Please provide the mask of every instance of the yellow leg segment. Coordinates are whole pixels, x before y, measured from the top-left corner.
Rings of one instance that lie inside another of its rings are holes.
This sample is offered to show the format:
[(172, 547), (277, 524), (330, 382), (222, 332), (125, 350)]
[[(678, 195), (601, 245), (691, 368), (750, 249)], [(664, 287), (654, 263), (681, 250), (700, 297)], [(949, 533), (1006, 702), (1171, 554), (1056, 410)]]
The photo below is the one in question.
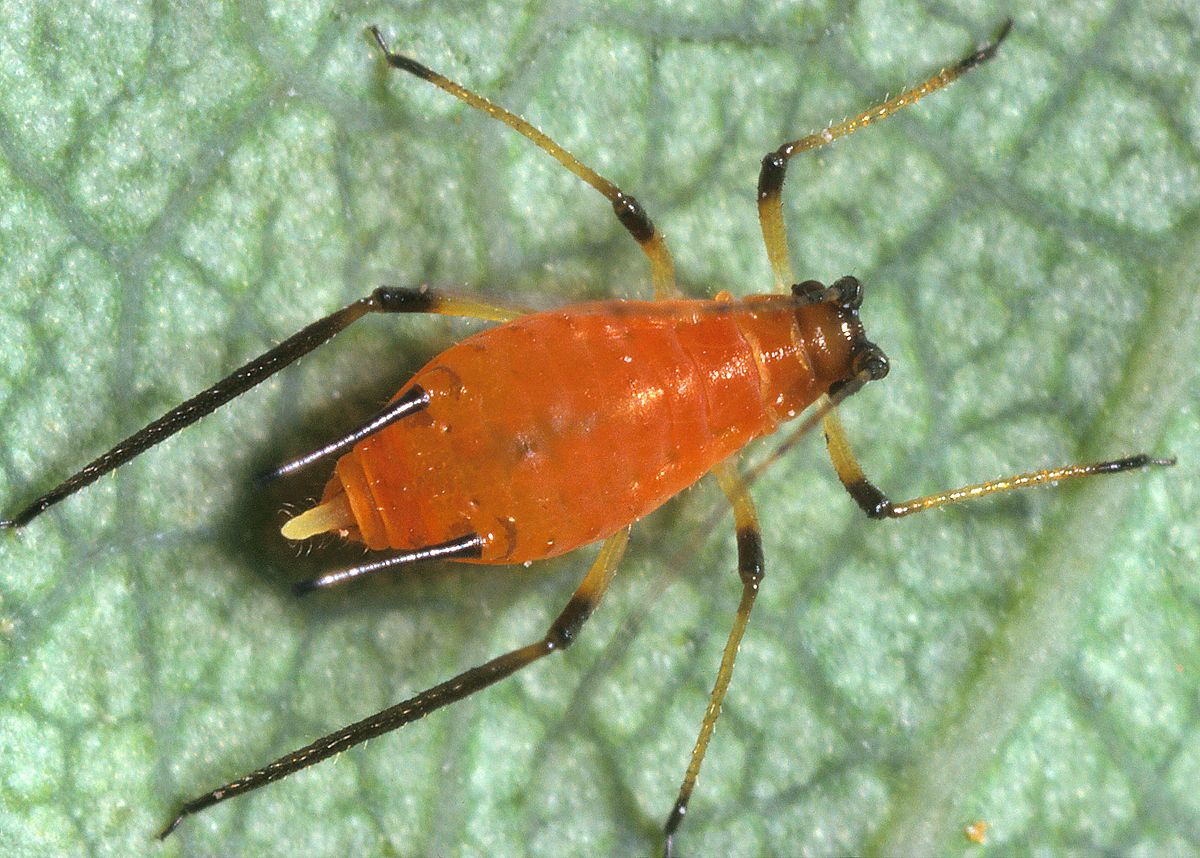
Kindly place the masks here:
[(856, 503), (872, 518), (899, 518), (943, 506), (1005, 492), (1051, 484), (1062, 481), (1154, 466), (1170, 466), (1175, 464), (1175, 458), (1155, 458), (1142, 454), (1088, 464), (1075, 464), (1023, 473), (926, 495), (901, 502), (894, 502), (866, 478), (850, 446), (836, 411), (830, 411), (824, 418), (823, 423), (829, 454), (839, 479)]
[(763, 159), (758, 186), (758, 206), (761, 229), (775, 280), (775, 291), (783, 291), (796, 281), (789, 258), (781, 202), (781, 193), (788, 162), (795, 154), (819, 148), (884, 119), (948, 85), (970, 70), (992, 58), (1011, 28), (1011, 20), (1006, 22), (994, 40), (951, 66), (940, 71), (921, 84), (842, 122), (832, 125), (824, 130), (784, 144)]
[(674, 836), (686, 813), (688, 803), (697, 783), (701, 766), (714, 731), (733, 672), (736, 659), (764, 573), (761, 534), (756, 510), (746, 484), (732, 460), (727, 460), (711, 470), (733, 507), (738, 547), (738, 573), (743, 585), (742, 594), (725, 647), (706, 711), (675, 803), (664, 827), (664, 857), (672, 856)]
[(608, 199), (618, 220), (637, 242), (649, 260), (656, 300), (675, 297), (679, 294), (675, 284), (673, 260), (664, 239), (636, 199), (593, 170), (543, 132), (521, 117), (412, 59), (392, 51), (377, 27), (371, 26), (368, 30), (390, 66), (425, 80), (474, 108), (505, 124), (529, 140), (568, 170)]

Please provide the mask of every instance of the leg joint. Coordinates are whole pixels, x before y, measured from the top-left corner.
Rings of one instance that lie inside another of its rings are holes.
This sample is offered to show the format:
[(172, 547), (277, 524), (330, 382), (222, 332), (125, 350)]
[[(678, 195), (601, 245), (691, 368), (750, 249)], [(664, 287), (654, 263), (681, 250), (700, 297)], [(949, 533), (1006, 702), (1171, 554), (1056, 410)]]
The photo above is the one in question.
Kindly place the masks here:
[(670, 845), (671, 836), (672, 837), (685, 817), (687, 808), (685, 803), (677, 800), (670, 813), (664, 826), (664, 832)]
[(846, 484), (846, 489), (856, 503), (866, 514), (871, 519), (879, 520), (891, 517), (893, 506), (892, 501), (879, 489), (864, 477), (851, 483)]
[(573, 643), (582, 627), (596, 607), (595, 601), (591, 598), (577, 593), (570, 601), (566, 607), (551, 625), (544, 639), (546, 644), (550, 651), (564, 650)]
[(571, 624), (556, 621), (551, 627), (543, 640), (549, 652), (565, 650), (574, 642), (582, 625), (582, 619), (578, 622)]
[(638, 201), (631, 195), (619, 191), (612, 201), (613, 210), (619, 221), (639, 244), (647, 244), (655, 235), (655, 226)]
[(761, 581), (765, 573), (764, 557), (762, 548), (761, 535), (758, 528), (739, 528), (737, 535), (738, 563), (739, 576), (744, 583), (756, 584)]
[(780, 194), (786, 174), (787, 159), (778, 152), (771, 152), (763, 158), (758, 183), (758, 200), (760, 201)]
[(438, 311), (439, 301), (437, 294), (425, 286), (415, 288), (401, 287), (377, 287), (369, 298), (377, 311), (388, 313), (433, 313)]

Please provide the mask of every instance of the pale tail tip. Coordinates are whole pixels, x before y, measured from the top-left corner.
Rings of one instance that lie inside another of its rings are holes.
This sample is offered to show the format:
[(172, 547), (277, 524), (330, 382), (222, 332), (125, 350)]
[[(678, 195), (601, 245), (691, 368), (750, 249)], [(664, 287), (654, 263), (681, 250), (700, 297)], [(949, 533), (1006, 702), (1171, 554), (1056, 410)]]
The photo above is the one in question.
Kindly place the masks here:
[(356, 524), (348, 500), (344, 494), (339, 494), (316, 506), (292, 518), (281, 527), (281, 534), (288, 540), (304, 540), (322, 533), (347, 530)]
[(281, 528), (281, 533), (284, 538), (290, 540), (302, 540), (325, 530), (314, 525), (314, 513), (319, 512), (320, 506), (289, 519)]

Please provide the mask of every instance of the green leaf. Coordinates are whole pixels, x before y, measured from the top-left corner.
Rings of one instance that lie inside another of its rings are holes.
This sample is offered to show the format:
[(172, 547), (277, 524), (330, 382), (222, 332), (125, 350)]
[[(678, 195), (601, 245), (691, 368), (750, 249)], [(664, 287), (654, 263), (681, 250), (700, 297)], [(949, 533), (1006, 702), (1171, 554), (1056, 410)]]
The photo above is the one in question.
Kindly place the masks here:
[[(867, 523), (839, 486), (813, 437), (755, 483), (769, 571), (679, 844), (681, 854), (1195, 853), (1200, 846), (1200, 659), (1198, 366), (1200, 348), (1200, 128), (1197, 14), (1187, 6), (1101, 2), (1014, 5), (1015, 30), (996, 60), (901, 116), (793, 163), (784, 192), (793, 262), (803, 278), (856, 273), (868, 289), (863, 321), (892, 360), (892, 376), (849, 402), (843, 414), (869, 474), (897, 498), (1045, 465), (1146, 451), (1179, 456), (1179, 466), (982, 501), (898, 522)], [(183, 6), (32, 4), (0, 14), (0, 503), (7, 514), (149, 420), (304, 324), (383, 283), (448, 285), (547, 307), (584, 296), (648, 296), (646, 262), (598, 197), (525, 141), (418, 80), (384, 72), (361, 30), (377, 22), (401, 49), (524, 115), (641, 200), (667, 236), (689, 293), (770, 289), (753, 200), (759, 159), (770, 149), (920, 80), (994, 34), (1002, 21), (980, 4), (873, 3), (610, 4), (601, 12), (566, 4)], [(438, 567), (296, 601), (289, 583), (360, 555), (333, 545), (298, 557), (277, 534), (282, 509), (320, 493), (320, 473), (258, 492), (252, 474), (355, 423), (426, 359), (474, 326), (437, 318), (374, 320), (0, 542), (0, 852), (7, 854), (651, 854), (677, 791), (738, 597), (731, 523), (712, 485), (689, 492), (640, 525), (612, 592), (573, 648), (468, 701), (289, 779), (186, 820), (160, 851), (152, 838), (182, 801), (543, 632), (591, 560), (592, 550), (526, 570)], [(963, 827), (987, 821), (987, 845), (972, 845)]]

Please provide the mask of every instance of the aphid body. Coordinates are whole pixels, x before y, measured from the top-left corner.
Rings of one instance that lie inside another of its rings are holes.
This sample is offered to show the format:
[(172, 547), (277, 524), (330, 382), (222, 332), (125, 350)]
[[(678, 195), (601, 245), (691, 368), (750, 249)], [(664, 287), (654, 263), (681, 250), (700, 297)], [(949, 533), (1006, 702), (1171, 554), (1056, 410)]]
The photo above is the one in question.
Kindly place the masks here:
[[(745, 301), (603, 302), (529, 315), (479, 333), (443, 352), (417, 373), (396, 398), (418, 386), (430, 395), (428, 407), (373, 434), (340, 459), (324, 496), (324, 524), (375, 549), (415, 549), (476, 533), (482, 537), (482, 555), (464, 560), (486, 563), (519, 563), (552, 557), (609, 536), (655, 509), (751, 441), (798, 414), (834, 384), (852, 377), (851, 360), (864, 341), (856, 310), (830, 302), (806, 303), (782, 294)], [(298, 518), (284, 530), (288, 536), (306, 536)]]

